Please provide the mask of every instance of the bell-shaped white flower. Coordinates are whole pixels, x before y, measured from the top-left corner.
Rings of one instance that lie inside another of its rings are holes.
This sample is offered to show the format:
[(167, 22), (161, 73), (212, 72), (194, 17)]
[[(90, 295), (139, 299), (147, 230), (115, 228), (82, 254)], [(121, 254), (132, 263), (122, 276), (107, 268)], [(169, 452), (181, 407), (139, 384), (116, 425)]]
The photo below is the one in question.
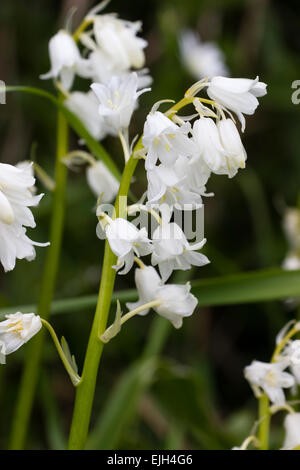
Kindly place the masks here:
[(31, 163), (25, 164), (21, 169), (5, 163), (0, 165), (0, 260), (6, 272), (12, 270), (15, 266), (16, 259), (21, 259), (25, 258), (31, 260), (35, 258), (35, 252), (34, 245), (45, 246), (49, 243), (41, 244), (34, 242), (27, 237), (25, 227), (35, 227), (35, 220), (29, 207), (38, 205), (40, 199), (44, 195), (34, 196), (31, 190), (34, 186), (35, 180), (32, 174)]
[(146, 228), (139, 229), (134, 225), (128, 221), (122, 218), (118, 218), (110, 221), (105, 228), (105, 232), (111, 249), (118, 258), (118, 262), (115, 267), (118, 271), (124, 267), (124, 269), (118, 273), (121, 274), (127, 274), (133, 265), (135, 256), (138, 257), (148, 255), (152, 250), (151, 240), (148, 239)]
[(98, 197), (101, 195), (101, 202), (106, 203), (110, 202), (114, 200), (118, 192), (119, 188), (119, 182), (103, 163), (100, 161), (96, 161), (87, 167), (86, 174), (88, 183), (95, 196)]
[(66, 30), (60, 30), (49, 40), (49, 57), (50, 55), (51, 68), (49, 72), (40, 76), (41, 79), (60, 78), (62, 85), (65, 90), (69, 90), (72, 85), (76, 71), (83, 75), (84, 75), (84, 59), (81, 58), (79, 50), (72, 36)]
[(33, 313), (22, 314), (20, 311), (14, 314), (6, 315), (6, 320), (0, 322), (0, 362), (5, 363), (5, 356), (14, 352), (33, 337), (42, 328), (41, 318)]
[(228, 76), (228, 70), (225, 61), (224, 55), (216, 43), (212, 42), (202, 42), (196, 33), (190, 30), (184, 30), (179, 37), (179, 43), (182, 62), (190, 73), (198, 80), (203, 78), (217, 76), (219, 75), (224, 76)]
[(208, 258), (204, 255), (195, 251), (202, 248), (206, 241), (205, 239), (198, 244), (190, 245), (184, 233), (177, 223), (167, 223), (163, 222), (162, 225), (158, 226), (154, 232), (152, 237), (153, 249), (151, 263), (154, 266), (158, 265), (163, 282), (166, 282), (174, 270), (186, 270), (190, 269), (192, 265), (199, 266), (203, 266), (209, 263)]
[(291, 413), (287, 414), (284, 420), (285, 435), (283, 447), (283, 450), (291, 450), (296, 447), (300, 446), (300, 413), (298, 412), (294, 412), (296, 413)]
[[(174, 167), (166, 166), (161, 164), (147, 171), (148, 186), (147, 191), (148, 205), (159, 204), (167, 204), (171, 207), (175, 206), (184, 208), (187, 204), (190, 208), (200, 207), (202, 204), (202, 199), (199, 193), (190, 190), (188, 178), (182, 170), (182, 172), (178, 171), (177, 165), (178, 159)], [(199, 188), (201, 194), (205, 195), (205, 187)], [(185, 159), (185, 165), (183, 169), (185, 172), (188, 167), (188, 163)]]
[[(184, 285), (164, 285), (155, 269), (151, 266), (146, 266), (141, 269), (137, 268), (135, 272), (135, 277), (136, 285), (139, 295), (139, 300), (134, 303), (130, 303), (126, 304), (128, 309), (132, 310), (152, 301), (157, 300), (162, 301), (159, 305), (154, 307), (154, 310), (160, 315), (166, 318), (172, 323), (175, 328), (179, 328), (182, 326), (183, 318), (192, 315), (197, 305), (197, 299), (190, 292), (190, 284), (188, 283)], [(146, 309), (139, 313), (141, 315), (145, 315), (150, 311)]]
[(282, 388), (291, 388), (295, 383), (294, 377), (289, 373), (284, 371), (289, 364), (288, 360), (283, 360), (277, 363), (266, 363), (258, 361), (254, 361), (244, 369), (244, 375), (253, 388), (258, 387), (265, 392), (273, 404), (279, 406), (285, 404), (285, 396)]
[(195, 121), (193, 127), (193, 140), (196, 146), (196, 150), (191, 161), (191, 163), (201, 160), (204, 162), (211, 171), (218, 174), (223, 171), (226, 166), (226, 153), (221, 141), (218, 129), (213, 119), (204, 117), (202, 117)]
[(166, 117), (163, 113), (156, 111), (156, 112), (148, 114), (144, 127), (144, 132), (142, 140), (143, 145), (147, 151), (146, 162), (146, 169), (153, 169), (158, 159), (164, 166), (172, 166), (179, 156), (188, 156), (192, 154), (194, 149), (194, 146), (191, 139), (189, 139), (188, 134), (190, 130), (190, 125), (187, 123), (182, 126), (176, 124)]
[(223, 168), (218, 169), (218, 173), (224, 174), (228, 174), (230, 178), (234, 176), (237, 172), (239, 168), (244, 168), (247, 155), (245, 149), (243, 145), (238, 131), (234, 123), (231, 119), (221, 119), (217, 124), (218, 129), (221, 143), (225, 152), (226, 158), (226, 162)]
[(207, 89), (207, 93), (211, 99), (216, 101), (226, 108), (235, 112), (239, 119), (242, 125), (242, 132), (245, 128), (245, 119), (243, 114), (252, 115), (255, 111), (259, 103), (256, 97), (262, 97), (267, 93), (266, 88), (267, 84), (260, 82), (257, 76), (255, 80), (240, 78), (232, 78), (217, 76), (212, 78)]
[(68, 98), (64, 102), (67, 108), (77, 116), (82, 122), (86, 128), (89, 133), (97, 140), (101, 140), (107, 135), (108, 131), (105, 121), (104, 117), (100, 115), (98, 111), (99, 103), (93, 91), (92, 90), (86, 93), (77, 91), (69, 94)]
[(100, 104), (98, 108), (99, 115), (105, 118), (106, 125), (112, 135), (118, 135), (120, 130), (128, 128), (132, 114), (136, 106), (138, 97), (148, 89), (137, 91), (138, 85), (138, 78), (136, 73), (132, 72), (124, 77), (113, 76), (108, 85), (97, 83), (93, 83), (91, 87), (98, 99)]

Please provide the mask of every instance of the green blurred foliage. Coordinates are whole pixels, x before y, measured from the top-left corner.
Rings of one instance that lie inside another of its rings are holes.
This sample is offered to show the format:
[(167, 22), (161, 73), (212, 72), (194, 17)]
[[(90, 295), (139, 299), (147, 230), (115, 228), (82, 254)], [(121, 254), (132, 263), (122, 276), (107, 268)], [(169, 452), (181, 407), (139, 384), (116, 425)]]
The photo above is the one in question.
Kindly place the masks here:
[[(185, 27), (196, 29), (204, 40), (215, 40), (224, 52), (233, 77), (258, 77), (268, 84), (268, 95), (261, 99), (255, 117), (248, 117), (243, 141), (248, 154), (247, 167), (232, 180), (222, 177), (212, 177), (207, 188), (215, 193), (205, 204), (205, 234), (208, 240), (206, 248), (211, 264), (194, 272), (194, 279), (280, 265), (287, 248), (281, 226), (282, 214), (286, 206), (295, 205), (298, 197), (300, 173), (299, 118), (300, 106), (291, 103), (292, 82), (300, 78), (300, 9), (297, 1), (239, 0), (149, 0), (128, 2), (112, 0), (108, 8), (128, 20), (143, 20), (143, 34), (148, 41), (147, 63), (153, 77), (152, 92), (144, 95), (132, 125), (132, 136), (142, 131), (143, 120), (154, 102), (166, 98), (178, 100), (194, 80), (182, 66), (178, 46), (178, 32)], [(269, 360), (276, 332), (287, 320), (295, 316), (295, 310), (278, 301), (277, 303), (198, 309), (179, 332), (171, 330), (158, 367), (147, 391), (143, 394), (115, 444), (116, 448), (168, 448), (221, 449), (238, 445), (249, 433), (256, 418), (256, 404), (251, 391), (243, 377), (243, 367), (253, 359)], [(49, 65), (47, 49), (48, 40), (64, 23), (71, 1), (2, 0), (0, 7), (0, 78), (10, 85), (33, 85), (53, 92), (52, 82), (39, 80), (39, 74), (47, 72)], [(103, 244), (96, 237), (95, 201), (82, 172), (69, 174), (66, 219), (62, 254), (55, 297), (60, 298), (96, 293), (100, 280)], [(53, 173), (55, 146), (55, 109), (39, 98), (17, 95), (7, 96), (7, 103), (0, 112), (1, 161), (13, 164), (30, 157), (32, 144), (37, 143), (35, 158), (49, 174)], [(63, 448), (71, 419), (74, 391), (49, 340), (44, 355), (45, 366), (38, 393), (27, 446), (34, 449)], [(116, 389), (121, 375), (141, 354), (154, 313), (147, 318), (137, 318), (128, 323), (124, 331), (105, 348), (96, 397), (92, 425), (96, 421), (112, 391)], [(18, 261), (14, 272), (0, 274), (0, 304), (9, 306), (36, 302), (46, 250), (38, 248), (35, 262)], [(5, 448), (26, 346), (8, 359), (8, 366), (0, 368), (0, 447)], [(59, 335), (65, 335), (81, 369), (93, 311), (56, 316), (52, 322)], [(38, 189), (46, 193), (36, 214), (37, 227), (30, 235), (37, 241), (47, 241), (52, 196), (38, 184)], [(122, 158), (120, 144), (107, 138), (104, 144), (121, 170)], [(76, 2), (80, 8), (74, 18), (75, 27), (80, 21), (80, 17), (95, 3), (88, 1)], [(133, 190), (138, 195), (144, 191), (145, 177), (140, 166)], [(117, 278), (117, 289), (133, 287), (133, 276)], [(279, 447), (281, 441), (280, 420), (276, 420), (273, 445)], [(77, 137), (72, 135), (71, 148), (78, 148)]]

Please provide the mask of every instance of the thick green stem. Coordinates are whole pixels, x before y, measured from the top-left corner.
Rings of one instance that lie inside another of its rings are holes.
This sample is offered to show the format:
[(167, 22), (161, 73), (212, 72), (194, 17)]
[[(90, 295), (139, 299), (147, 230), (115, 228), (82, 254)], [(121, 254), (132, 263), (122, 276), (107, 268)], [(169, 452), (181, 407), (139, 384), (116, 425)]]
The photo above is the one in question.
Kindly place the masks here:
[[(61, 244), (63, 229), (65, 202), (65, 194), (67, 174), (67, 169), (61, 160), (68, 153), (68, 126), (65, 118), (59, 111), (58, 115), (57, 132), (56, 166), (55, 171), (55, 187), (53, 195), (53, 201), (50, 234), (50, 245), (47, 249), (47, 253), (44, 270), (42, 278), (37, 311), (37, 314), (46, 319), (49, 317), (51, 302), (53, 297), (60, 254)], [(13, 421), (9, 449), (22, 449), (24, 446), (38, 378), (44, 340), (45, 332), (41, 331), (39, 335), (31, 341), (28, 347), (26, 360)]]
[[(104, 258), (101, 281), (95, 315), (91, 331), (85, 359), (81, 381), (77, 388), (74, 410), (69, 440), (69, 449), (74, 450), (79, 450), (85, 447), (89, 426), (99, 365), (104, 345), (98, 336), (105, 332), (110, 308), (116, 273), (112, 266), (116, 264), (116, 257), (111, 250), (108, 242), (106, 240), (105, 247)], [(132, 177), (138, 161), (132, 155), (125, 167), (120, 186), (115, 208), (115, 217), (125, 216), (125, 208), (121, 206), (124, 197), (127, 197)]]
[(267, 395), (263, 394), (259, 399), (259, 421), (260, 421), (258, 433), (259, 449), (262, 450), (268, 450), (269, 444), (269, 434), (270, 422), (271, 416), (269, 408), (269, 400)]

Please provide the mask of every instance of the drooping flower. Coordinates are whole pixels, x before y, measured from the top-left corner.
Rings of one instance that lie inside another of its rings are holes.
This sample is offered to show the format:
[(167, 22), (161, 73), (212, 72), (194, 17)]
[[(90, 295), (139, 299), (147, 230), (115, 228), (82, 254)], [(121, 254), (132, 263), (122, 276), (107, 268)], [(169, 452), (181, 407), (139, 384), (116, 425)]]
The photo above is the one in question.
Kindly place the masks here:
[(71, 88), (76, 72), (85, 77), (85, 61), (81, 58), (79, 50), (72, 36), (66, 30), (60, 30), (49, 40), (49, 53), (51, 65), (51, 68), (49, 72), (40, 76), (41, 79), (60, 78), (62, 85), (65, 90), (69, 90)]
[(118, 135), (120, 130), (128, 128), (132, 114), (136, 106), (138, 97), (148, 89), (145, 89), (138, 91), (138, 78), (136, 73), (132, 72), (124, 77), (113, 76), (108, 85), (98, 83), (94, 83), (90, 86), (95, 93), (100, 103), (98, 109), (99, 114), (105, 118), (107, 128), (112, 135)]
[[(175, 328), (179, 328), (182, 326), (183, 318), (192, 315), (197, 305), (197, 299), (190, 292), (190, 283), (186, 283), (185, 285), (179, 285), (175, 284), (171, 285), (163, 285), (161, 278), (152, 266), (145, 266), (143, 269), (137, 268), (135, 272), (135, 280), (139, 296), (138, 302), (126, 304), (128, 309), (132, 310), (154, 300), (160, 300), (161, 304), (153, 308), (160, 315), (166, 318), (172, 323)], [(139, 315), (146, 315), (150, 309), (141, 311)]]
[(300, 415), (299, 411), (294, 413), (288, 413), (284, 419), (285, 437), (283, 446), (283, 450), (290, 450), (300, 445)]
[(215, 100), (226, 108), (235, 112), (241, 123), (243, 132), (245, 128), (245, 119), (243, 114), (252, 115), (255, 111), (259, 103), (257, 98), (263, 96), (267, 93), (266, 88), (267, 84), (260, 82), (257, 76), (255, 80), (240, 78), (232, 78), (217, 76), (212, 78), (207, 89), (207, 93), (211, 99)]
[(100, 161), (95, 161), (94, 164), (89, 165), (86, 170), (87, 180), (90, 187), (94, 194), (98, 197), (101, 195), (101, 202), (106, 203), (110, 202), (114, 200), (118, 192), (119, 186), (119, 182), (103, 163)]
[(222, 119), (218, 121), (217, 126), (219, 132), (220, 138), (226, 157), (226, 165), (217, 172), (222, 174), (226, 174), (230, 177), (233, 177), (237, 172), (239, 168), (244, 168), (247, 155), (245, 149), (243, 145), (238, 131), (235, 125), (231, 119)]
[[(110, 221), (105, 228), (105, 232), (111, 249), (118, 258), (117, 264), (114, 268), (118, 270), (120, 274), (127, 274), (133, 265), (135, 256), (138, 257), (148, 255), (152, 250), (151, 240), (148, 238), (146, 229), (144, 227), (140, 230), (134, 225), (128, 221), (122, 218), (118, 218)], [(119, 270), (123, 268), (121, 272)]]
[(31, 339), (42, 328), (41, 318), (33, 313), (24, 314), (20, 312), (14, 314), (6, 315), (6, 320), (0, 322), (0, 363), (5, 363), (5, 356), (14, 352)]
[(209, 263), (208, 258), (204, 255), (195, 251), (202, 248), (206, 241), (205, 239), (199, 243), (192, 245), (189, 244), (185, 235), (179, 225), (173, 222), (171, 223), (164, 223), (163, 221), (162, 225), (158, 226), (154, 232), (152, 237), (153, 249), (151, 263), (154, 266), (158, 265), (163, 282), (166, 282), (174, 270), (186, 270), (190, 269), (192, 265), (199, 266), (203, 266)]
[(202, 42), (197, 34), (190, 30), (184, 30), (179, 37), (179, 43), (182, 61), (190, 73), (198, 80), (208, 77), (219, 76), (228, 76), (228, 69), (225, 63), (225, 59), (223, 53), (216, 43), (212, 42)]
[(295, 383), (294, 377), (289, 373), (284, 371), (287, 367), (289, 363), (286, 359), (276, 363), (266, 363), (258, 361), (253, 361), (250, 366), (245, 367), (244, 372), (245, 377), (253, 387), (258, 387), (264, 391), (274, 405), (283, 405), (285, 402), (285, 396), (282, 388), (291, 388)]
[(146, 161), (145, 165), (147, 169), (153, 169), (158, 159), (164, 166), (172, 166), (179, 156), (188, 156), (193, 153), (194, 147), (192, 142), (187, 135), (190, 130), (190, 125), (187, 123), (182, 126), (176, 124), (166, 117), (163, 113), (156, 111), (156, 112), (148, 114), (144, 127), (144, 132), (142, 140), (143, 145), (147, 151)]
[(101, 140), (107, 135), (108, 131), (104, 117), (100, 115), (98, 111), (99, 103), (93, 91), (92, 90), (86, 93), (77, 91), (69, 94), (68, 98), (66, 99), (64, 103), (70, 111), (74, 113), (82, 122), (90, 134), (97, 140)]
[(219, 174), (226, 168), (226, 153), (221, 141), (218, 129), (213, 119), (204, 117), (202, 117), (195, 121), (193, 127), (193, 140), (196, 146), (196, 150), (191, 161), (192, 163), (198, 160), (202, 160), (212, 172)]
[(26, 227), (35, 227), (35, 221), (29, 206), (37, 206), (43, 194), (36, 196), (32, 194), (31, 189), (36, 181), (32, 175), (31, 164), (29, 163), (20, 168), (7, 164), (0, 163), (0, 260), (5, 270), (8, 271), (14, 269), (16, 259), (21, 259), (25, 258), (30, 261), (35, 258), (35, 252), (34, 245), (47, 247), (48, 243), (42, 244), (32, 241), (26, 234)]

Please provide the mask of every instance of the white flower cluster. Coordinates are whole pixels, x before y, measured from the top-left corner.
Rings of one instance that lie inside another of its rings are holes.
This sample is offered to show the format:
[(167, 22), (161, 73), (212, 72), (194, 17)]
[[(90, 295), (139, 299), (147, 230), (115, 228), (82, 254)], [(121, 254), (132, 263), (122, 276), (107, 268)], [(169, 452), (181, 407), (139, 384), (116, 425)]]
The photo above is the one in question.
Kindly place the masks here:
[[(231, 179), (239, 169), (245, 167), (246, 155), (240, 136), (230, 111), (235, 111), (244, 128), (245, 122), (243, 114), (252, 114), (258, 104), (256, 96), (266, 94), (266, 85), (258, 80), (232, 79), (221, 77), (214, 77), (197, 83), (186, 92), (185, 99), (195, 107), (196, 113), (187, 120), (183, 117), (179, 117), (176, 112), (164, 114), (158, 110), (158, 104), (154, 105), (145, 122), (142, 140), (143, 148), (137, 152), (137, 156), (145, 159), (145, 167), (147, 175), (148, 185), (143, 204), (136, 204), (128, 208), (128, 215), (141, 211), (149, 211), (159, 223), (150, 237), (145, 225), (139, 229), (131, 222), (122, 218), (113, 219), (102, 213), (101, 204), (96, 212), (100, 220), (97, 231), (98, 235), (105, 233), (111, 248), (118, 260), (115, 269), (121, 274), (128, 274), (136, 259), (141, 267), (136, 270), (136, 283), (140, 298), (139, 302), (129, 306), (135, 309), (146, 303), (161, 300), (161, 305), (155, 307), (156, 312), (170, 320), (176, 328), (181, 326), (183, 317), (191, 315), (196, 305), (196, 300), (190, 292), (190, 286), (164, 285), (174, 270), (187, 270), (194, 266), (202, 266), (210, 262), (207, 257), (197, 251), (204, 246), (205, 239), (198, 243), (190, 244), (184, 231), (172, 218), (174, 209), (178, 208), (182, 211), (197, 209), (203, 205), (202, 197), (210, 195), (206, 193), (206, 185), (211, 173), (228, 175)], [(129, 124), (127, 113), (129, 107), (131, 113), (134, 107), (133, 101), (137, 99), (136, 88), (121, 90), (120, 85), (108, 99), (103, 86), (95, 84), (91, 87), (96, 91), (100, 104), (99, 111), (101, 115), (105, 113), (113, 118), (112, 127), (117, 124), (119, 130)], [(116, 94), (120, 103), (126, 101), (126, 109), (115, 106), (113, 110), (108, 110), (105, 100), (111, 101)], [(205, 87), (212, 100), (202, 99), (195, 95)], [(138, 259), (151, 254), (151, 266), (145, 267)], [(158, 266), (160, 277), (156, 271), (152, 266)], [(211, 103), (211, 109), (203, 104)], [(147, 314), (147, 310), (138, 313)], [(193, 124), (189, 121), (196, 118)]]
[[(249, 382), (258, 397), (262, 391), (266, 393), (272, 403), (277, 406), (283, 406), (286, 402), (285, 396), (283, 388), (291, 389), (294, 393), (296, 385), (300, 385), (300, 340), (288, 340), (280, 353), (272, 362), (268, 363), (258, 361), (254, 361), (244, 369), (244, 373), (245, 377)], [(277, 346), (281, 342), (284, 336), (288, 332), (289, 324), (277, 335)], [(296, 323), (294, 327), (295, 331), (300, 331), (300, 324)], [(289, 368), (289, 372), (285, 371)]]
[(27, 259), (29, 262), (35, 258), (35, 245), (40, 246), (45, 246), (49, 243), (41, 244), (33, 241), (26, 235), (26, 227), (34, 228), (36, 226), (33, 215), (30, 209), (31, 206), (37, 206), (43, 195), (34, 195), (34, 189), (35, 179), (33, 175), (32, 163), (24, 162), (15, 166), (8, 164), (0, 163), (0, 261), (6, 271), (14, 270), (16, 259)]
[[(114, 14), (98, 14), (106, 6), (107, 2), (103, 2), (98, 6), (92, 9), (83, 20), (82, 24), (88, 27), (72, 35), (66, 30), (60, 30), (49, 40), (49, 53), (51, 65), (50, 71), (39, 78), (45, 79), (54, 78), (66, 97), (64, 103), (81, 121), (92, 136), (97, 140), (102, 140), (108, 135), (118, 135), (119, 131), (128, 127), (133, 112), (137, 104), (137, 97), (145, 90), (140, 90), (151, 83), (152, 79), (147, 73), (147, 69), (143, 69), (145, 58), (144, 50), (148, 42), (137, 36), (141, 28), (141, 22), (131, 22), (120, 19)], [(117, 180), (101, 162), (95, 162), (93, 165), (89, 164), (87, 170), (87, 180), (93, 192), (98, 196), (103, 195), (103, 201), (109, 202), (113, 200), (117, 194), (119, 185)], [(71, 90), (76, 75), (88, 80), (88, 88), (86, 92)], [(82, 54), (78, 42), (84, 47)], [(132, 73), (133, 68), (138, 71)], [(90, 85), (93, 81), (93, 84), (90, 91)]]
[[(271, 403), (265, 412), (271, 415), (279, 411), (287, 411), (284, 421), (285, 437), (281, 450), (298, 450), (300, 447), (300, 413), (295, 411), (292, 406), (293, 402), (286, 401), (284, 389), (289, 389), (294, 396), (297, 392), (297, 386), (300, 385), (300, 340), (291, 339), (300, 332), (300, 322), (290, 321), (283, 328), (276, 337), (276, 347), (271, 362), (268, 363), (254, 360), (249, 366), (245, 367), (244, 372), (245, 377), (250, 384), (256, 397), (259, 398), (265, 393)], [(253, 441), (259, 447), (259, 439), (254, 436), (249, 436), (240, 447), (234, 447), (235, 450), (246, 450), (249, 444)], [(267, 416), (260, 416), (258, 424), (263, 421)], [(294, 401), (295, 405), (298, 402)]]

